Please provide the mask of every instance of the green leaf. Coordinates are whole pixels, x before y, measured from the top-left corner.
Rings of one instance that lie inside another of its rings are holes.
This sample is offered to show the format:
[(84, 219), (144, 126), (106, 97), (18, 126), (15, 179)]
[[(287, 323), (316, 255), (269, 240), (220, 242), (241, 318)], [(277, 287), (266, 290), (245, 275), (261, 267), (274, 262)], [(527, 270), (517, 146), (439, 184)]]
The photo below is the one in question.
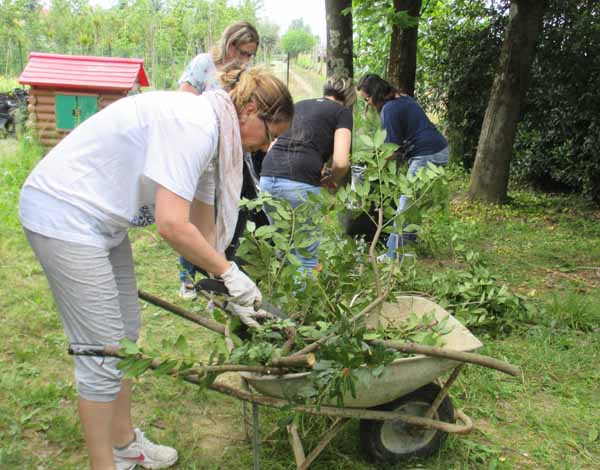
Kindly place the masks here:
[(249, 233), (253, 233), (255, 231), (256, 225), (255, 223), (251, 221), (247, 221), (246, 228), (246, 229)]
[(374, 146), (378, 148), (381, 147), (385, 140), (387, 133), (386, 129), (381, 128), (376, 131), (374, 139)]
[(179, 352), (185, 354), (189, 353), (190, 348), (186, 338), (182, 335), (179, 335), (174, 345), (174, 349)]
[(371, 341), (382, 338), (380, 337), (382, 336), (378, 333), (372, 332), (374, 333), (367, 333), (363, 335), (363, 339), (366, 341)]
[(271, 225), (266, 225), (258, 228), (255, 232), (255, 236), (258, 238), (265, 238), (271, 235), (279, 229), (275, 226)]
[(139, 349), (136, 343), (136, 342), (130, 340), (126, 338), (123, 338), (120, 342), (120, 346), (122, 350), (123, 353), (127, 355), (131, 355), (139, 353)]
[(369, 136), (365, 134), (361, 134), (359, 137), (359, 139), (363, 145), (370, 147), (373, 147), (374, 145), (373, 139)]
[(177, 361), (173, 360), (166, 360), (160, 364), (155, 370), (154, 368), (154, 373), (159, 376), (166, 375), (170, 373), (177, 365)]

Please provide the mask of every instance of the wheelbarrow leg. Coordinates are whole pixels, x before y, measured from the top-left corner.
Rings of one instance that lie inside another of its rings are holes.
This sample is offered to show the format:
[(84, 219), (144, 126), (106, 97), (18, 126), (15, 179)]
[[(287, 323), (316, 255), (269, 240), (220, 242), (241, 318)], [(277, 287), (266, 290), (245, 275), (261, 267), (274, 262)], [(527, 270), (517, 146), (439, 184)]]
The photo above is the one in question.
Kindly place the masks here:
[[(242, 402), (243, 420), (243, 424), (244, 438), (246, 443), (249, 444), (250, 442), (250, 438), (248, 426), (248, 404), (244, 399)], [(242, 376), (242, 389), (246, 391), (251, 390), (246, 380)]]
[(293, 450), (296, 463), (297, 470), (307, 470), (314, 461), (323, 451), (331, 441), (343, 428), (349, 420), (345, 418), (336, 418), (325, 434), (322, 435), (317, 446), (306, 456), (304, 450), (297, 428), (294, 424), (288, 425), (287, 429), (289, 436), (289, 440)]
[(300, 467), (306, 459), (304, 450), (301, 439), (298, 432), (296, 425), (294, 423), (287, 425), (288, 436), (289, 442), (292, 448), (297, 468), (301, 468)]
[(458, 377), (460, 373), (465, 365), (465, 363), (462, 363), (456, 367), (435, 398), (430, 407), (425, 414), (424, 417), (430, 419), (434, 416), (438, 409), (441, 403), (447, 395), (450, 388)]
[(254, 466), (254, 470), (260, 470), (259, 455), (259, 404), (252, 402), (253, 427), (253, 450)]

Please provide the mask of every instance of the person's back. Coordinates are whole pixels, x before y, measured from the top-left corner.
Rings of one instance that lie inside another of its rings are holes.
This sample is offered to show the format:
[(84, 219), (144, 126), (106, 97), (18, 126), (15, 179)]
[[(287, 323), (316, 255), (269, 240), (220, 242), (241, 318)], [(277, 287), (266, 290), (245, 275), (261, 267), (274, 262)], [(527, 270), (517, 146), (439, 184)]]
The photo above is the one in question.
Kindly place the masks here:
[(382, 126), (387, 130), (386, 142), (391, 142), (411, 148), (407, 157), (413, 157), (419, 155), (429, 155), (443, 150), (448, 144), (444, 137), (431, 122), (423, 110), (415, 100), (409, 96), (403, 95), (385, 103), (381, 111)]
[(334, 135), (336, 130), (341, 127), (352, 129), (352, 114), (350, 109), (330, 99), (322, 98), (300, 101), (295, 106), (295, 113), (292, 126), (289, 130), (280, 136), (265, 157), (260, 176), (278, 177), (309, 184), (313, 186), (320, 186), (321, 174), (322, 169), (327, 160), (332, 156), (334, 147)]

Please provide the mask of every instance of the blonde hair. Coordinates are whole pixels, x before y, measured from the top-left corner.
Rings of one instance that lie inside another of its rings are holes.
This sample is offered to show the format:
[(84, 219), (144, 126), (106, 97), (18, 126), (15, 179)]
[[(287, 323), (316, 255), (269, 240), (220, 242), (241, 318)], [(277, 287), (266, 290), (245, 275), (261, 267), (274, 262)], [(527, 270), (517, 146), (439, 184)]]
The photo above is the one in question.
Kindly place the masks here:
[(255, 42), (258, 48), (259, 42), (259, 35), (255, 27), (247, 21), (239, 21), (229, 25), (223, 32), (217, 45), (212, 49), (211, 53), (213, 60), (216, 65), (221, 65), (225, 64), (228, 51), (230, 46), (238, 47), (241, 45)]
[(293, 100), (285, 84), (271, 73), (260, 67), (245, 67), (236, 62), (225, 65), (219, 74), (219, 79), (223, 87), (229, 94), (238, 112), (247, 104), (252, 101), (256, 104), (259, 117), (264, 120), (273, 123), (291, 122), (294, 114), (294, 107)]
[(341, 76), (330, 76), (327, 80), (323, 88), (323, 96), (331, 96), (342, 103), (347, 107), (352, 107), (356, 101), (356, 90), (352, 78)]

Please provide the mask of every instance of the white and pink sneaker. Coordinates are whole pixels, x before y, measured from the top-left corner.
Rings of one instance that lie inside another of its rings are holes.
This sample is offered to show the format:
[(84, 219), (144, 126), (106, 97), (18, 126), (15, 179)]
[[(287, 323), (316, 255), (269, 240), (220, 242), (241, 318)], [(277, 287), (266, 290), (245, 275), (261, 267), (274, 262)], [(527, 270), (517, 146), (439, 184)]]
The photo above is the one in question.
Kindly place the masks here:
[(139, 429), (135, 429), (135, 440), (124, 449), (112, 449), (117, 470), (131, 470), (138, 466), (147, 469), (162, 469), (167, 468), (176, 463), (178, 456), (176, 449), (170, 447), (155, 444), (145, 437), (143, 432)]

